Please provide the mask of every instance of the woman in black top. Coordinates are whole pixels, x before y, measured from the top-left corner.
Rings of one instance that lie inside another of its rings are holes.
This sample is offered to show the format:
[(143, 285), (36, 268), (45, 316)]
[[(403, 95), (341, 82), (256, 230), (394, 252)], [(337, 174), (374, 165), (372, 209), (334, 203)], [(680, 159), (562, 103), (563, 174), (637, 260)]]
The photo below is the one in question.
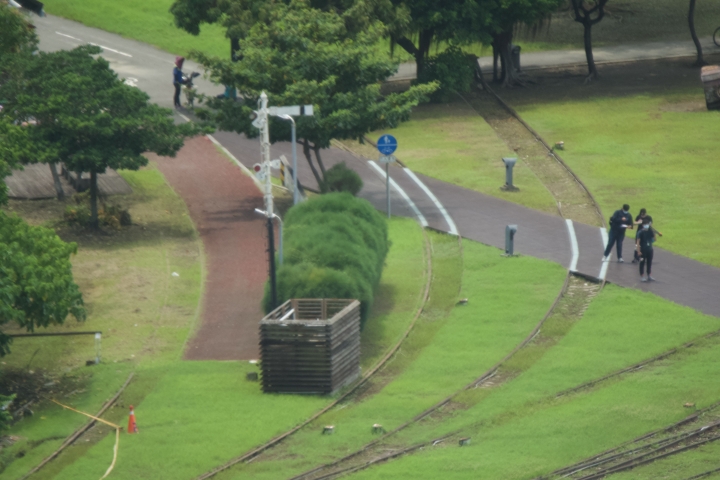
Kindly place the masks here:
[[(651, 225), (650, 229), (658, 236), (662, 237), (662, 233), (658, 231), (652, 227), (652, 222), (653, 220), (651, 216), (647, 214), (646, 208), (642, 208), (639, 213), (639, 214), (635, 219), (634, 224), (639, 226), (636, 232), (636, 241), (642, 229), (641, 225), (646, 218)], [(636, 263), (640, 261), (640, 258), (637, 251), (634, 251), (634, 258), (632, 263)]]
[[(651, 275), (653, 255), (653, 243), (655, 239), (655, 234), (651, 226), (650, 222), (646, 217), (643, 221), (642, 229), (638, 232), (636, 240), (636, 254), (638, 254), (640, 258), (639, 267), (641, 279), (642, 282), (655, 280)], [(647, 277), (644, 276), (644, 269), (646, 263), (647, 265)]]

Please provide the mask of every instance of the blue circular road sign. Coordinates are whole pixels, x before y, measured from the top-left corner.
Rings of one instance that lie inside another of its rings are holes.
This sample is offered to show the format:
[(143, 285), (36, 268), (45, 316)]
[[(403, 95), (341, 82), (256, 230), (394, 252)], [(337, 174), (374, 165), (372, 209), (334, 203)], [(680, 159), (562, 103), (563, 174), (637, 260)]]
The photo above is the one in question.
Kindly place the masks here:
[(390, 155), (396, 151), (397, 147), (397, 140), (392, 135), (386, 134), (380, 137), (377, 143), (377, 147), (380, 153), (385, 156)]

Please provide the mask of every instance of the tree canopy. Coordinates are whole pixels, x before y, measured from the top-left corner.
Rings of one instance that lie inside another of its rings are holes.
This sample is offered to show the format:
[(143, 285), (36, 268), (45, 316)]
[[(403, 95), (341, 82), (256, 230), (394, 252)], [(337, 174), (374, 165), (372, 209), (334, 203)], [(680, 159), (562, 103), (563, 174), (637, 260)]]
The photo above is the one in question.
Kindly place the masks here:
[[(84, 320), (86, 314), (81, 294), (73, 279), (70, 255), (77, 252), (76, 244), (63, 242), (52, 230), (42, 227), (30, 226), (17, 217), (0, 212), (0, 326), (13, 322), (31, 332), (38, 327), (45, 327), (52, 324), (62, 324), (68, 315), (72, 315), (79, 320)], [(0, 331), (0, 357), (9, 353), (10, 338)]]
[[(96, 176), (107, 168), (135, 170), (148, 163), (143, 153), (150, 151), (163, 155), (173, 156), (183, 144), (184, 137), (198, 133), (200, 128), (194, 123), (175, 125), (171, 111), (150, 103), (148, 95), (142, 91), (124, 84), (110, 68), (108, 62), (101, 57), (93, 57), (101, 51), (99, 47), (82, 46), (70, 51), (42, 52), (27, 59), (22, 75), (0, 86), (0, 97), (7, 99), (0, 117), (5, 116), (16, 122), (28, 122), (26, 140), (33, 145), (34, 157), (25, 158), (25, 162), (63, 162), (68, 170), (78, 172), (89, 172), (91, 176), (92, 222), (97, 227)], [(12, 147), (17, 151), (29, 148), (18, 143)]]
[[(384, 26), (376, 21), (365, 31), (355, 33), (349, 30), (340, 15), (311, 8), (304, 1), (293, 1), (290, 5), (278, 4), (271, 12), (267, 23), (256, 23), (240, 43), (244, 57), (236, 62), (209, 57), (199, 52), (192, 53), (209, 71), (213, 80), (236, 87), (243, 100), (238, 102), (210, 99), (210, 105), (219, 110), (211, 114), (221, 128), (257, 136), (258, 132), (251, 124), (250, 116), (262, 91), (267, 92), (271, 105), (314, 105), (314, 116), (297, 118), (297, 136), (319, 184), (323, 181), (312, 160), (311, 150), (323, 174), (325, 170), (319, 151), (329, 147), (332, 139), (359, 139), (370, 131), (392, 127), (409, 118), (411, 109), (436, 89), (437, 84), (415, 86), (402, 93), (380, 95), (380, 84), (397, 70), (397, 63), (375, 53), (374, 48), (377, 39), (385, 34)], [(289, 122), (273, 120), (271, 124), (271, 141), (290, 140)]]

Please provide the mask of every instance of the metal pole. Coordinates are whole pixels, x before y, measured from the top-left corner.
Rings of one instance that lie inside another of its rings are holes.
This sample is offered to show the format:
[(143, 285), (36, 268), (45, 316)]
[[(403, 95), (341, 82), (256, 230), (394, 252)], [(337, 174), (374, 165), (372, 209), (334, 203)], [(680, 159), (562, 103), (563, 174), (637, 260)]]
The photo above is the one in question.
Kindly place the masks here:
[(274, 310), (277, 306), (277, 287), (275, 266), (274, 245), (274, 229), (272, 219), (269, 215), (267, 218), (268, 242), (269, 274), (270, 278), (271, 298), (271, 303), (270, 310)]
[(264, 194), (265, 200), (265, 209), (269, 219), (274, 212), (272, 190), (271, 176), (272, 174), (270, 162), (269, 122), (269, 114), (267, 106), (268, 98), (264, 90), (260, 97), (260, 107), (258, 112), (261, 119), (262, 131), (261, 139), (262, 143), (263, 165), (265, 169), (265, 190)]
[(386, 186), (387, 208), (387, 213), (388, 219), (390, 219), (391, 213), (390, 187), (390, 186), (389, 163), (386, 163)]
[(297, 152), (296, 149), (296, 125), (294, 120), (290, 115), (288, 117), (292, 123), (291, 126), (292, 155), (293, 169), (293, 205), (297, 205), (299, 203), (298, 180)]
[(278, 220), (279, 224), (279, 244), (278, 253), (279, 265), (282, 266), (283, 264), (283, 222), (280, 216), (276, 215), (273, 216)]

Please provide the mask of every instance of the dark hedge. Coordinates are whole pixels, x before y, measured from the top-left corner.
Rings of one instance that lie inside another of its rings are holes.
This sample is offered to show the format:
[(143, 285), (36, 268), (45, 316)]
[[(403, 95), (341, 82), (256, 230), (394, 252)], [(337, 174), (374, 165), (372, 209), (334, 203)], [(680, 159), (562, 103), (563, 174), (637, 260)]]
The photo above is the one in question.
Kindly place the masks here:
[[(359, 199), (348, 193), (330, 193), (313, 198), (290, 209), (285, 217), (284, 240), (284, 265), (277, 270), (279, 304), (291, 298), (356, 298), (361, 301), (361, 316), (363, 325), (369, 314), (374, 298), (374, 292), (379, 283), (388, 247), (386, 220), (365, 200)], [(270, 306), (269, 285), (266, 285), (263, 307), (267, 314)]]

